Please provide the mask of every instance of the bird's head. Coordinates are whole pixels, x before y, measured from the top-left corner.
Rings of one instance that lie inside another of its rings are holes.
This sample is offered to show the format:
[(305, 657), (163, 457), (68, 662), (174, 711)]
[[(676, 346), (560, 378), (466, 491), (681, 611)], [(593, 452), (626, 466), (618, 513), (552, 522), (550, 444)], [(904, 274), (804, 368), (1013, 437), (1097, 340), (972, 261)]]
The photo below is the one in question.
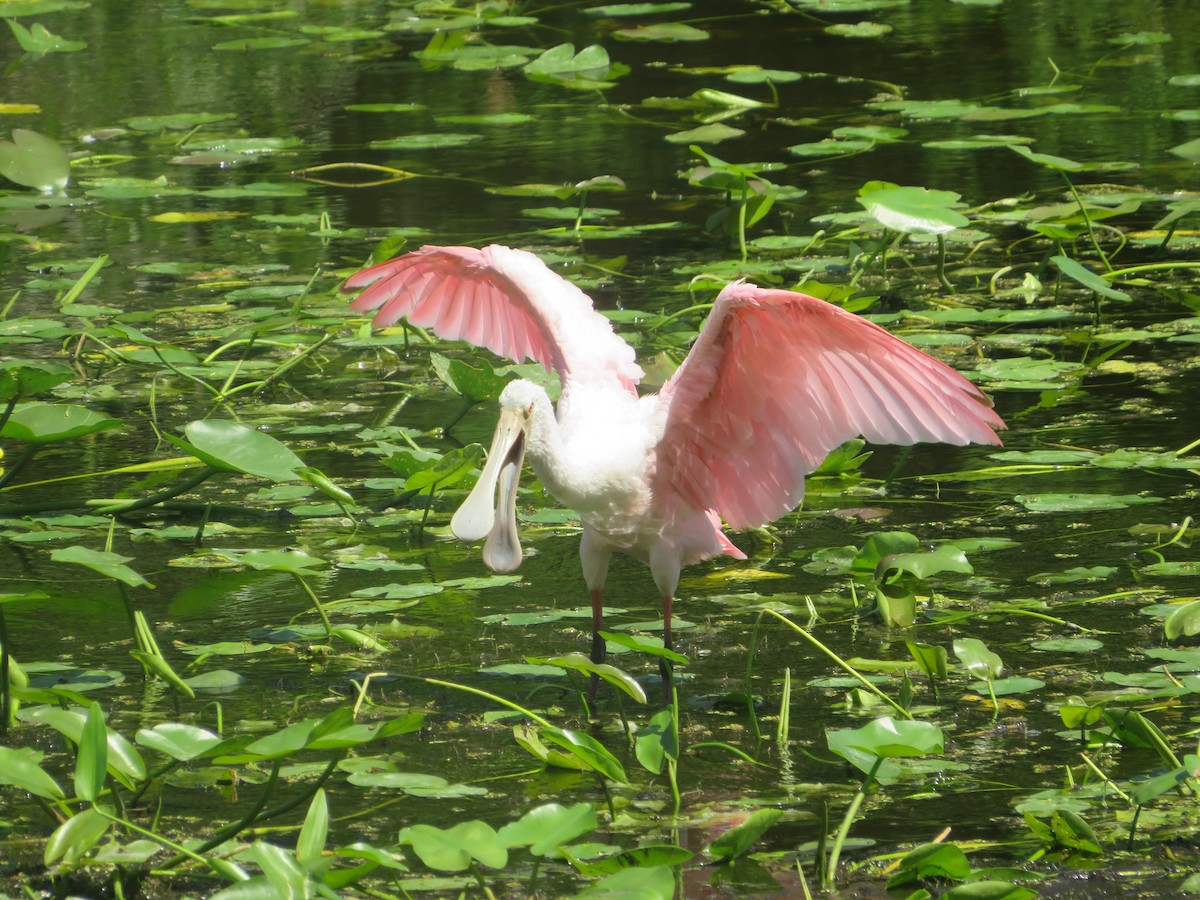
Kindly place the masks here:
[(545, 398), (545, 391), (528, 381), (518, 380), (507, 385), (499, 398), (500, 414), (485, 466), (475, 486), (451, 519), (451, 531), (461, 540), (473, 542), (486, 538), (482, 558), (491, 571), (504, 573), (516, 570), (522, 561), (522, 552), (516, 526), (516, 497), (519, 479), (527, 445), (531, 420), (541, 398)]

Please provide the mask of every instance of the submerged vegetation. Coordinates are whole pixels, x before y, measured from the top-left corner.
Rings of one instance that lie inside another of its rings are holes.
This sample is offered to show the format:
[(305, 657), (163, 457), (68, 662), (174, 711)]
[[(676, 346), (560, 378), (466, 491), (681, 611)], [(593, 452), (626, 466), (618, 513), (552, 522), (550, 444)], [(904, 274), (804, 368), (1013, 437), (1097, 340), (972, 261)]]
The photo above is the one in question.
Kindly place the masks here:
[[(1196, 74), (1186, 50), (1200, 34), (1178, 4), (960, 0), (931, 10), (899, 0), (596, 4), (357, 2), (300, 8), (265, 2), (159, 2), (122, 19), (123, 3), (7, 0), (0, 201), (0, 896), (580, 896), (809, 895), (869, 880), (901, 897), (1069, 897), (1081, 872), (1120, 893), (1200, 891), (1195, 824), (1200, 609), (1193, 521), (1200, 443), (1191, 391), (1200, 323), (1195, 234)], [(992, 394), (1009, 425), (1004, 449), (837, 450), (811, 478), (805, 507), (769, 529), (733, 536), (751, 560), (714, 562), (684, 573), (675, 651), (663, 650), (650, 582), (636, 565), (610, 578), (609, 666), (589, 662), (571, 516), (528, 483), (521, 494), (527, 560), (519, 575), (489, 575), (473, 551), (448, 540), (447, 516), (474, 480), (497, 395), (510, 378), (546, 376), (403, 326), (377, 331), (349, 314), (338, 284), (361, 265), (424, 242), (522, 245), (592, 291), (658, 384), (686, 352), (717, 290), (734, 277), (803, 290), (867, 316), (956, 366)], [(650, 685), (664, 656), (676, 667), (674, 703)], [(998, 67), (978, 43), (1022, 38)]]

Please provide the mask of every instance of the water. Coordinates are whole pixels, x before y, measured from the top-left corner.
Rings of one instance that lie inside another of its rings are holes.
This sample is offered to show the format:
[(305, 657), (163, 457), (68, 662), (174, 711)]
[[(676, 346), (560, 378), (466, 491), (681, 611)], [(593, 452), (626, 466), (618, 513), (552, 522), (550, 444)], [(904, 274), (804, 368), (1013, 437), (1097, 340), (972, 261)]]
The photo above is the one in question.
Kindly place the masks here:
[[(599, 93), (533, 82), (516, 69), (457, 71), (414, 59), (429, 35), (393, 32), (381, 39), (230, 52), (211, 48), (237, 36), (299, 35), (299, 24), (369, 27), (387, 22), (393, 7), (383, 3), (299, 4), (294, 19), (219, 24), (210, 17), (233, 11), (207, 4), (97, 2), (78, 14), (31, 17), (89, 49), (26, 60), (6, 79), (5, 101), (39, 103), (41, 113), (7, 116), (5, 123), (54, 135), (77, 157), (72, 207), (0, 232), (0, 298), (22, 291), (9, 315), (59, 317), (54, 288), (27, 284), (34, 274), (107, 252), (113, 261), (83, 300), (120, 311), (67, 316), (67, 332), (0, 346), (2, 355), (74, 361), (81, 373), (70, 398), (126, 420), (124, 432), (46, 450), (20, 481), (115, 468), (176, 452), (157, 446), (150, 419), (171, 432), (215, 409), (207, 390), (74, 337), (94, 332), (119, 351), (123, 340), (101, 328), (119, 321), (201, 355), (290, 309), (290, 300), (234, 296), (234, 289), (316, 281), (296, 320), (295, 333), (338, 338), (266, 394), (244, 394), (222, 413), (270, 431), (369, 503), (386, 496), (358, 485), (389, 474), (373, 457), (356, 455), (362, 426), (406, 424), (438, 451), (455, 444), (427, 433), (452, 417), (460, 404), (433, 385), (424, 348), (376, 348), (352, 344), (336, 275), (359, 266), (386, 229), (408, 229), (415, 243), (501, 242), (585, 254), (621, 275), (588, 269), (600, 307), (676, 311), (691, 303), (680, 267), (714, 264), (735, 254), (729, 241), (701, 230), (722, 202), (679, 177), (696, 160), (686, 144), (663, 140), (703, 116), (644, 104), (710, 87), (769, 102), (771, 91), (694, 69), (746, 64), (802, 72), (803, 79), (778, 85), (778, 104), (729, 119), (746, 134), (705, 148), (726, 161), (787, 163), (768, 178), (807, 193), (782, 201), (752, 234), (813, 234), (812, 216), (858, 210), (854, 194), (871, 178), (957, 191), (970, 206), (1030, 193), (1057, 202), (1063, 180), (1002, 148), (968, 152), (927, 149), (925, 142), (983, 133), (1028, 136), (1037, 151), (1095, 163), (1131, 160), (1139, 169), (1085, 174), (1076, 180), (1165, 193), (1195, 190), (1195, 165), (1167, 151), (1192, 137), (1195, 88), (1168, 83), (1193, 70), (1200, 25), (1186, 1), (1123, 3), (1013, 0), (992, 8), (923, 3), (853, 16), (778, 15), (769, 4), (698, 2), (684, 15), (711, 36), (701, 43), (621, 42), (611, 32), (638, 23), (593, 17), (575, 5), (540, 12), (537, 25), (484, 31), (491, 42), (540, 46), (599, 43), (633, 72)], [(1075, 759), (1048, 698), (1076, 693), (1109, 667), (1131, 672), (1128, 647), (1161, 643), (1159, 621), (1137, 612), (1150, 598), (1179, 596), (1175, 581), (1143, 575), (1145, 541), (1127, 534), (1139, 522), (1178, 522), (1194, 508), (1193, 476), (1184, 470), (1092, 469), (963, 485), (901, 480), (885, 496), (836, 494), (828, 506), (886, 506), (883, 525), (810, 513), (781, 522), (776, 545), (742, 534), (750, 564), (721, 560), (685, 572), (678, 613), (696, 625), (678, 632), (692, 680), (684, 682), (688, 737), (742, 742), (752, 725), (743, 711), (710, 711), (719, 695), (741, 690), (756, 601), (783, 596), (800, 608), (808, 595), (828, 620), (814, 630), (842, 657), (905, 659), (904, 638), (947, 645), (963, 633), (984, 638), (1012, 670), (1047, 680), (1046, 694), (1014, 698), (995, 727), (986, 701), (955, 701), (956, 762), (970, 773), (944, 775), (946, 790), (875, 812), (860, 829), (887, 845), (961, 821), (961, 838), (990, 836), (1016, 796), (1058, 784), (1043, 773)], [(447, 539), (444, 525), (457, 496), (436, 502), (430, 530), (417, 537), (415, 521), (357, 528), (340, 519), (286, 520), (221, 509), (202, 546), (118, 529), (115, 546), (156, 588), (136, 595), (180, 666), (187, 644), (261, 639), (260, 627), (313, 619), (303, 592), (287, 576), (192, 567), (198, 552), (301, 545), (331, 557), (360, 542), (422, 568), (418, 574), (331, 569), (312, 585), (328, 601), (392, 580), (440, 581), (485, 574), (476, 552)], [(448, 677), (518, 694), (523, 684), (476, 675), (481, 667), (586, 648), (586, 619), (530, 627), (480, 623), (485, 615), (584, 606), (574, 532), (528, 526), (522, 540), (531, 551), (517, 584), (477, 591), (445, 590), (395, 617), (426, 629), (383, 660), (314, 659), (301, 644), (229, 663), (250, 680), (223, 701), (229, 721), (267, 717), (297, 697), (353, 695), (352, 679), (375, 667)], [(995, 390), (1009, 448), (1178, 449), (1196, 438), (1192, 345), (1141, 340), (1072, 390)], [(12, 605), (7, 624), (17, 658), (119, 669), (134, 679), (125, 616), (113, 582), (51, 562), (48, 548), (75, 541), (99, 548), (105, 529), (84, 524), (54, 542), (13, 520), (0, 547), (0, 591), (46, 590), (51, 600)], [(911, 529), (924, 541), (983, 536), (1019, 539), (1014, 549), (972, 555), (973, 579), (949, 584), (952, 606), (978, 615), (897, 633), (849, 611), (845, 579), (803, 570), (815, 548), (860, 545), (876, 528)], [(488, 704), (391, 683), (381, 696), (466, 719), (469, 741), (440, 732), (413, 767), (434, 768), (455, 754), (453, 778), (483, 778), (527, 763), (506, 737), (472, 718)], [(679, 222), (677, 229), (615, 238), (539, 234), (549, 223), (526, 211), (577, 202), (489, 192), (519, 184), (571, 184), (605, 174), (622, 178), (625, 191), (591, 193), (588, 205), (612, 208), (617, 225)], [(140, 115), (228, 113), (192, 135), (299, 139), (294, 148), (223, 166), (177, 164), (186, 129), (81, 139)], [(863, 104), (897, 96), (1015, 108), (1062, 102), (1108, 106), (1110, 110), (1014, 119), (994, 114), (917, 121)], [(777, 626), (765, 627), (752, 686), (773, 710), (785, 666), (801, 686), (832, 669)], [(707, 759), (689, 764), (688, 804), (715, 803), (755, 793), (774, 798), (779, 779)], [(840, 707), (845, 689), (798, 688), (792, 729), (803, 748), (826, 759), (822, 729), (860, 724), (859, 713)], [(881, 449), (865, 470), (874, 479), (955, 471), (989, 463), (983, 449), (922, 448), (909, 457)], [(810, 161), (785, 148), (826, 137), (833, 126), (907, 127), (907, 139), (860, 155)], [(1000, 601), (1045, 601), (1043, 612), (1104, 633), (1104, 655), (1077, 659), (1030, 646), (1073, 629), (988, 609)], [(1078, 514), (1030, 514), (1016, 498), (1050, 490), (1156, 495), (1162, 503)], [(653, 618), (657, 602), (645, 568), (617, 559), (608, 585), (614, 625)], [(172, 478), (115, 476), (10, 492), (15, 503), (151, 492)], [(1196, 306), (1187, 281), (1108, 310), (1108, 322), (1143, 327), (1174, 321)], [(306, 166), (369, 161), (421, 176), (374, 189), (302, 182), (289, 173)], [(845, 781), (842, 769), (804, 757), (788, 762), (783, 794), (799, 802)], [(87, 196), (101, 177), (161, 178), (197, 193), (121, 200)], [(130, 698), (128, 685), (104, 695), (120, 728), (174, 713), (162, 696)], [(431, 150), (369, 150), (369, 141), (448, 131), (483, 134), (471, 144)], [(1106, 349), (1081, 332), (1051, 329), (1040, 354), (1083, 362)], [(893, 26), (885, 38), (853, 40), (826, 34), (823, 25), (863, 18)], [(293, 196), (228, 198), (198, 192), (259, 182), (305, 189)], [(1106, 580), (1048, 585), (1030, 577), (1103, 564), (1117, 569)], [(481, 405), (454, 429), (457, 442), (486, 441), (495, 414)], [(203, 498), (237, 508), (257, 485), (229, 478)], [(1169, 32), (1172, 40), (1125, 50), (1111, 39), (1148, 30)], [(517, 125), (465, 124), (444, 117), (529, 113)], [(178, 224), (151, 219), (169, 211), (237, 216)], [(196, 272), (166, 276), (140, 269), (149, 263), (196, 263)], [(1150, 202), (1123, 227), (1150, 227), (1164, 210)], [(906, 309), (916, 288), (903, 285), (876, 308)], [(365, 103), (418, 103), (406, 113), (348, 110)], [(591, 783), (573, 776), (554, 790), (590, 797)], [(1086, 597), (1143, 588), (1158, 592), (1088, 604)], [(808, 817), (772, 847), (813, 836)], [(981, 253), (981, 281), (1004, 263)], [(648, 359), (660, 346), (628, 327)], [(169, 521), (197, 525), (195, 509), (181, 509)], [(498, 815), (511, 802), (501, 789), (487, 808)], [(969, 369), (975, 348), (946, 357)], [(1021, 96), (1052, 84), (1077, 90)], [(1027, 351), (986, 346), (996, 359)], [(256, 351), (275, 365), (287, 350)], [(1122, 759), (1126, 776), (1149, 762)], [(699, 828), (692, 850), (712, 837)]]

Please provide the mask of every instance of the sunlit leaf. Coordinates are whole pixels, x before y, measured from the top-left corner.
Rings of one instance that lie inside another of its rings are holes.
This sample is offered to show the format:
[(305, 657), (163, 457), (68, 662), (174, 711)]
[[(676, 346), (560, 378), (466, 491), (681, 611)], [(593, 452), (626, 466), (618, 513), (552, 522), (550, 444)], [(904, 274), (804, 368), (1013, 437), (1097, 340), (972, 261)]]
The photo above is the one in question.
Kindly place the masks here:
[(989, 649), (981, 640), (973, 638), (958, 638), (953, 641), (953, 651), (967, 671), (976, 676), (989, 680), (998, 678), (1002, 672), (1004, 667), (1001, 658)]
[(591, 675), (595, 675), (622, 691), (639, 703), (646, 703), (646, 695), (640, 684), (629, 674), (609, 664), (593, 662), (590, 658), (580, 653), (576, 653), (549, 658), (527, 656), (526, 661), (532, 665), (550, 665)]
[(67, 865), (74, 864), (84, 857), (100, 840), (107, 832), (113, 823), (111, 819), (103, 815), (96, 808), (89, 808), (78, 812), (57, 828), (47, 840), (43, 855), (44, 862), (48, 867), (60, 861)]
[[(25, 52), (36, 55), (61, 52), (72, 52), (82, 50), (88, 46), (85, 42), (66, 39), (50, 32), (41, 23), (35, 23), (27, 29), (13, 18), (6, 18), (8, 23), (18, 43)], [(0, 11), (9, 16), (17, 14), (7, 10), (7, 6), (0, 6)]]
[(415, 134), (410, 134), (389, 139), (380, 139), (372, 141), (367, 145), (373, 149), (388, 150), (407, 150), (438, 149), (463, 146), (474, 142), (483, 139), (484, 135), (473, 133), (459, 133), (446, 131), (437, 133)]
[(1053, 256), (1051, 262), (1064, 274), (1090, 289), (1112, 299), (1128, 302), (1132, 298), (1126, 293), (1111, 287), (1107, 280), (1087, 269), (1075, 260), (1064, 256)]
[(638, 732), (635, 741), (635, 755), (642, 766), (654, 774), (661, 774), (667, 763), (677, 761), (680, 751), (675, 724), (675, 711), (670, 706), (656, 713)]
[(856, 729), (827, 730), (826, 735), (830, 750), (859, 765), (846, 751), (853, 750), (880, 758), (908, 757), (943, 753), (944, 743), (941, 729), (931, 723), (882, 717)]
[(536, 807), (523, 815), (520, 819), (501, 828), (497, 836), (499, 843), (507, 848), (527, 847), (534, 856), (547, 856), (555, 853), (561, 845), (575, 840), (598, 827), (598, 821), (594, 807), (590, 803), (582, 802), (568, 807), (555, 802)]
[(675, 870), (667, 865), (658, 865), (646, 868), (627, 868), (602, 878), (590, 885), (574, 897), (585, 900), (671, 900), (675, 895)]
[(75, 439), (104, 430), (121, 427), (121, 422), (80, 406), (70, 404), (31, 403), (18, 405), (0, 430), (0, 436), (36, 444), (46, 444)]
[(709, 38), (709, 33), (691, 25), (679, 22), (640, 26), (635, 28), (618, 29), (614, 33), (614, 37), (624, 40), (650, 42), (666, 42), (670, 43), (703, 41)]
[(921, 187), (901, 187), (875, 182), (863, 186), (857, 199), (872, 217), (888, 228), (905, 233), (920, 234), (938, 234), (969, 225), (969, 220), (953, 208), (959, 203), (960, 195), (952, 191), (934, 190)]
[[(12, 141), (0, 141), (0, 175), (15, 183), (47, 192), (60, 192), (65, 190), (70, 178), (70, 165), (67, 153), (58, 142), (37, 132), (26, 129), (12, 129)], [(9, 24), (15, 28), (20, 26), (9, 18)]]
[(91, 569), (106, 577), (112, 578), (134, 587), (142, 586), (153, 587), (146, 579), (124, 564), (134, 559), (110, 552), (94, 550), (80, 546), (72, 546), (53, 550), (50, 556), (54, 561), (81, 565)]
[(187, 442), (164, 432), (164, 437), (210, 466), (219, 470), (254, 475), (278, 482), (299, 480), (296, 470), (305, 466), (301, 459), (272, 436), (237, 422), (218, 419), (193, 421), (184, 427)]
[(881, 37), (889, 33), (893, 30), (892, 26), (886, 24), (867, 21), (862, 21), (855, 23), (838, 23), (824, 27), (824, 32), (842, 37), (857, 38), (872, 38)]
[(46, 799), (61, 799), (66, 796), (51, 776), (41, 767), (40, 762), (44, 755), (42, 751), (27, 747), (16, 747), (0, 746), (0, 783), (8, 784), (21, 790)]
[(668, 13), (690, 8), (692, 4), (688, 2), (648, 2), (634, 3), (630, 2), (586, 7), (584, 11), (589, 15), (599, 17), (629, 17), (661, 13)]
[(1067, 494), (1046, 493), (1033, 495), (1017, 495), (1013, 499), (1031, 512), (1072, 512), (1122, 509), (1130, 506), (1162, 502), (1162, 498), (1150, 496), (1134, 495), (1087, 494), (1072, 493)]
[(411, 845), (414, 852), (426, 866), (443, 871), (464, 871), (476, 860), (489, 867), (499, 869), (507, 865), (508, 857), (507, 847), (501, 842), (495, 830), (482, 821), (472, 820), (444, 830), (431, 825), (419, 824), (402, 829), (397, 839), (398, 843)]

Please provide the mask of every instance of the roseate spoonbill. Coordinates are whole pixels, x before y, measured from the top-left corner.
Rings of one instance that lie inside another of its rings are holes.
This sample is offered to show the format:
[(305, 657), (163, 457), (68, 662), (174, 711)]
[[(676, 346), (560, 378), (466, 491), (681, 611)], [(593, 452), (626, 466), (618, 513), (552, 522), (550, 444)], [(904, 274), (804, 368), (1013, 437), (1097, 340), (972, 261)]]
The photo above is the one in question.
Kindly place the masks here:
[(516, 527), (516, 491), (525, 456), (549, 493), (578, 513), (583, 525), (580, 556), (593, 614), (592, 659), (602, 660), (602, 593), (610, 557), (619, 550), (647, 563), (663, 601), (664, 645), (671, 646), (671, 606), (682, 567), (722, 553), (742, 560), (746, 556), (722, 532), (721, 519), (735, 529), (765, 525), (795, 508), (803, 497), (805, 478), (835, 446), (860, 435), (875, 443), (1000, 444), (996, 431), (1005, 427), (986, 396), (962, 375), (866, 320), (809, 295), (736, 281), (723, 289), (689, 355), (658, 393), (639, 396), (636, 388), (643, 375), (632, 350), (585, 294), (526, 251), (495, 245), (483, 248), (429, 246), (351, 275), (342, 290), (366, 289), (350, 304), (353, 311), (377, 310), (373, 324), (385, 327), (403, 318), (446, 339), (467, 341), (519, 362), (533, 358), (562, 380), (556, 409), (543, 388), (523, 379), (508, 383), (499, 399), (500, 415), (482, 475), (451, 521), (452, 533), (468, 543), (486, 538), (482, 559), (493, 572), (513, 572), (523, 559)]

